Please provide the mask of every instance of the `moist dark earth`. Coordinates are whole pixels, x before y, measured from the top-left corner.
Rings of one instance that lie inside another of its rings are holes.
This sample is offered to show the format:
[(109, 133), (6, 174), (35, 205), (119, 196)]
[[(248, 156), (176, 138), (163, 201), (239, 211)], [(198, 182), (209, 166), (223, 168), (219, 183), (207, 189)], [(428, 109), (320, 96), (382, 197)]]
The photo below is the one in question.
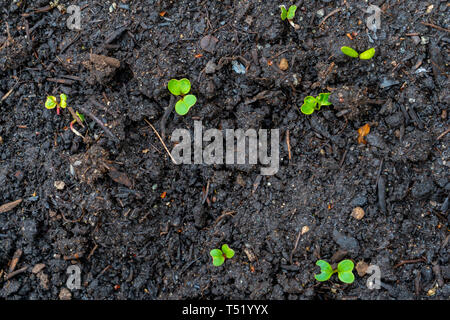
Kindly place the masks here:
[[(279, 5), (295, 2), (257, 1), (59, 1), (57, 8), (46, 1), (0, 1), (0, 206), (0, 290), (1, 299), (254, 299), (295, 300), (395, 299), (448, 300), (450, 295), (449, 236), (449, 123), (448, 119), (449, 5), (444, 1), (296, 1), (295, 28), (281, 19)], [(207, 129), (279, 129), (280, 170), (273, 176), (260, 175), (261, 165), (173, 164), (156, 133), (160, 134), (169, 151), (175, 147), (170, 134), (179, 127), (192, 131), (196, 119)], [(314, 280), (319, 258), (334, 264), (346, 258), (358, 265), (353, 284), (340, 283), (336, 274), (326, 283)], [(198, 103), (184, 117), (176, 114), (167, 83), (171, 79), (189, 78)], [(74, 124), (81, 137), (68, 128), (73, 117), (67, 107), (59, 114), (44, 107), (47, 95), (67, 94), (69, 107), (85, 115), (84, 127)], [(331, 104), (308, 116), (299, 111), (305, 97), (331, 91)], [(226, 243), (237, 253), (220, 267), (213, 266), (209, 251)], [(340, 46), (350, 46), (360, 52), (375, 47), (375, 57), (365, 61), (342, 55)], [(369, 4), (381, 8), (381, 25), (375, 32), (367, 27)], [(81, 271), (81, 288), (68, 290), (68, 267), (78, 265)], [(68, 29), (69, 5), (81, 8), (81, 30)], [(369, 265), (380, 269), (380, 289), (368, 289)], [(358, 142), (358, 129), (368, 124), (371, 132)], [(365, 215), (359, 220), (351, 212), (359, 206)]]

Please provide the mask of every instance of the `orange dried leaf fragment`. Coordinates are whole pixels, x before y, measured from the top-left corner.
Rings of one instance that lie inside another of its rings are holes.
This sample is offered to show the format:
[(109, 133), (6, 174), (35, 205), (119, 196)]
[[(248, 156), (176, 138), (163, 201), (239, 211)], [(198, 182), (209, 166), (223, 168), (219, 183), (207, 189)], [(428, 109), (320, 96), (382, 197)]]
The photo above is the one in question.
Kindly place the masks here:
[(361, 127), (357, 130), (358, 134), (358, 143), (361, 144), (367, 144), (367, 141), (363, 138), (368, 135), (370, 131), (370, 126), (369, 124), (365, 124), (365, 125)]

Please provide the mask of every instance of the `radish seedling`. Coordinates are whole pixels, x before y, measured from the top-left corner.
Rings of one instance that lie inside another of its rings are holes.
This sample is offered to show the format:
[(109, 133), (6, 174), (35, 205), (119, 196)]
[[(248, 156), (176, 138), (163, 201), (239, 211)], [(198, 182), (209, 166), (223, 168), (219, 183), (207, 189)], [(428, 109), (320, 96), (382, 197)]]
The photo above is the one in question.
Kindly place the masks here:
[(281, 13), (281, 18), (283, 21), (287, 19), (291, 26), (295, 28), (295, 29), (299, 29), (301, 27), (293, 22), (293, 21), (297, 7), (296, 5), (291, 5), (288, 10), (284, 5), (280, 5)]
[(181, 96), (180, 100), (176, 102), (175, 111), (180, 115), (185, 115), (194, 104), (196, 103), (197, 99), (193, 94), (188, 95), (191, 88), (191, 82), (187, 79), (184, 78), (180, 80), (171, 79), (168, 84), (168, 89), (173, 95), (177, 96)]
[(315, 280), (322, 282), (327, 281), (334, 273), (338, 273), (338, 278), (343, 282), (349, 284), (353, 283), (355, 278), (352, 272), (354, 267), (354, 263), (350, 260), (343, 260), (338, 264), (337, 269), (333, 270), (333, 269), (329, 263), (323, 260), (319, 260), (315, 264), (321, 268), (321, 273), (315, 276)]
[(60, 112), (60, 108), (66, 108), (67, 106), (67, 96), (63, 93), (64, 94), (60, 94), (60, 103), (58, 103), (56, 97), (52, 96), (47, 96), (47, 99), (45, 103), (45, 107), (48, 109), (52, 109), (56, 107), (57, 109), (57, 113), (59, 116)]
[(330, 93), (321, 93), (315, 98), (312, 96), (308, 96), (304, 98), (304, 103), (301, 107), (301, 112), (307, 115), (313, 114), (312, 113), (316, 110), (320, 110), (321, 106), (326, 106), (332, 104), (328, 100)]
[(234, 256), (235, 252), (226, 244), (224, 244), (221, 249), (214, 249), (210, 251), (210, 254), (213, 259), (213, 265), (216, 266), (221, 266), (224, 262), (226, 259), (230, 259)]
[(344, 47), (341, 47), (341, 50), (344, 54), (353, 58), (358, 58), (362, 60), (367, 60), (371, 59), (374, 55), (375, 53), (375, 49), (373, 48), (367, 50), (360, 54), (355, 50), (352, 48), (346, 46), (342, 46)]

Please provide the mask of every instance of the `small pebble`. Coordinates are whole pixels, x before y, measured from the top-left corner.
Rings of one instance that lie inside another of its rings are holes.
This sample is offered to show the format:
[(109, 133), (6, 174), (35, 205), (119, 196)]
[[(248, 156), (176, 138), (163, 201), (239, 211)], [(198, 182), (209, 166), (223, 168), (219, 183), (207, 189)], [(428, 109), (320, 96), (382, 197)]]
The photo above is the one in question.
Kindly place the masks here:
[(41, 270), (45, 268), (45, 264), (43, 263), (39, 263), (41, 264), (36, 264), (33, 268), (31, 272), (34, 274), (36, 274), (40, 272)]
[(308, 226), (303, 226), (301, 231), (301, 235), (305, 234), (306, 233), (310, 230)]
[(235, 60), (233, 60), (232, 63), (232, 67), (233, 71), (239, 74), (244, 74), (246, 73), (246, 69), (242, 64)]
[(316, 12), (317, 16), (321, 18), (322, 17), (325, 15), (325, 12), (323, 8), (321, 9)]
[(62, 181), (56, 181), (55, 180), (54, 185), (57, 190), (63, 190), (65, 187), (65, 183)]
[(421, 36), (421, 44), (423, 45), (428, 44), (430, 40), (429, 41), (429, 37), (425, 36)]
[(287, 70), (289, 66), (288, 63), (287, 59), (286, 58), (282, 58), (280, 61), (279, 65), (279, 69), (283, 71)]
[(62, 288), (59, 294), (59, 299), (62, 300), (71, 300), (72, 295), (70, 291), (66, 288)]
[(369, 266), (366, 262), (362, 261), (360, 261), (356, 264), (355, 268), (359, 276), (362, 277), (365, 275)]
[(363, 209), (364, 208), (359, 207), (355, 207), (352, 211), (352, 212), (351, 216), (356, 219), (359, 220), (360, 220), (364, 217), (365, 213)]

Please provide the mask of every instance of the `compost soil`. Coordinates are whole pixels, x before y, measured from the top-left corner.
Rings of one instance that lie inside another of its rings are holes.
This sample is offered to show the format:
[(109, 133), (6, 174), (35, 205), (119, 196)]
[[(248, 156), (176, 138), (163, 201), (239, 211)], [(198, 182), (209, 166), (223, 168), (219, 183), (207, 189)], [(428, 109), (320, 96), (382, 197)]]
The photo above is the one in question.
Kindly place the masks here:
[[(4, 205), (0, 213), (0, 297), (7, 299), (386, 299), (449, 299), (450, 287), (448, 205), (450, 192), (448, 115), (449, 7), (446, 1), (371, 1), (381, 9), (380, 27), (375, 31), (367, 29), (368, 3), (359, 1), (296, 1), (295, 27), (280, 18), (279, 2), (250, 0), (232, 1), (59, 1), (59, 6), (51, 6), (48, 1), (0, 1), (0, 205)], [(173, 164), (156, 133), (160, 134), (169, 151), (175, 147), (170, 135), (177, 127), (193, 131), (194, 121), (201, 121), (204, 129), (280, 129), (280, 168), (274, 176), (260, 175), (261, 165), (239, 165)], [(189, 78), (198, 101), (185, 117), (175, 114), (167, 82), (171, 79)], [(349, 258), (358, 266), (353, 284), (342, 284), (336, 275), (323, 284), (315, 280), (319, 258), (334, 264)], [(72, 125), (83, 137), (69, 129), (73, 117), (66, 107), (59, 114), (44, 107), (47, 95), (67, 94), (69, 107), (85, 115), (85, 123)], [(299, 111), (305, 97), (331, 91), (331, 104), (308, 116)], [(213, 266), (209, 251), (227, 243), (237, 254), (219, 267)], [(376, 56), (365, 61), (344, 56), (339, 49), (345, 45), (362, 52), (374, 46)], [(68, 6), (76, 4), (81, 10), (81, 30), (68, 29)], [(81, 288), (67, 290), (68, 267), (80, 266)], [(365, 269), (372, 265), (380, 271), (380, 288), (371, 290), (366, 283), (373, 275)], [(358, 141), (358, 129), (368, 124), (370, 132)]]

